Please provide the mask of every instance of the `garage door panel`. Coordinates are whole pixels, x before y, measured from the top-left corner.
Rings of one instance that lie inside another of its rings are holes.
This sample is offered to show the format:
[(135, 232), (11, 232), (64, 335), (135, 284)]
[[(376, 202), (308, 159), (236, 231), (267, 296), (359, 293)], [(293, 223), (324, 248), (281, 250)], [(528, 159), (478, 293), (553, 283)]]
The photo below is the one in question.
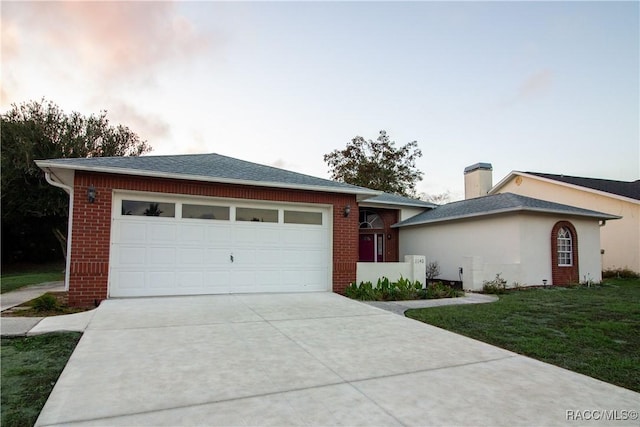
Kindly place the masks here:
[(116, 228), (116, 233), (114, 233), (116, 238), (116, 242), (126, 241), (130, 243), (146, 243), (147, 230), (145, 224), (138, 221), (132, 222), (134, 221), (121, 221)]
[[(235, 221), (232, 206), (230, 220), (218, 220), (180, 217), (179, 200), (176, 200), (176, 217), (124, 217), (116, 210), (112, 228), (110, 283), (110, 296), (182, 295), (228, 293), (305, 291), (322, 291), (330, 288), (330, 227), (325, 223), (321, 225), (300, 224), (288, 222), (255, 222)], [(325, 209), (322, 214), (325, 221), (329, 216)], [(282, 210), (278, 217), (283, 221)]]
[(318, 245), (326, 245), (326, 229), (311, 228), (297, 228), (295, 229), (287, 229), (283, 231), (283, 242), (286, 246), (311, 247), (318, 247)]
[(147, 264), (165, 267), (169, 265), (174, 265), (176, 261), (176, 247), (152, 247), (147, 249)]
[[(145, 285), (145, 271), (120, 271), (118, 274), (118, 282), (123, 290), (139, 289), (143, 289)], [(122, 295), (125, 296), (131, 296), (129, 295)]]
[(216, 266), (228, 266), (231, 262), (230, 258), (231, 254), (231, 250), (227, 248), (222, 249), (214, 248), (208, 248), (204, 249), (205, 256), (203, 265), (211, 267)]
[(170, 289), (175, 288), (176, 276), (175, 272), (171, 271), (153, 271), (147, 273), (147, 287), (155, 289), (161, 289), (159, 288)]
[(148, 230), (147, 237), (147, 242), (169, 242), (173, 243), (176, 241), (177, 233), (177, 224), (165, 224), (167, 223), (153, 224), (151, 223), (147, 225)]
[(258, 244), (264, 246), (278, 246), (280, 243), (280, 238), (281, 230), (270, 225), (266, 225), (261, 223), (258, 223), (253, 226), (237, 226), (236, 230), (234, 243), (238, 245), (253, 245)]
[(205, 241), (206, 233), (206, 228), (202, 225), (182, 224), (184, 225), (180, 225), (178, 235), (179, 242), (185, 244), (200, 244)]
[(147, 251), (146, 247), (136, 246), (121, 246), (117, 252), (117, 260), (119, 264), (124, 266), (133, 265), (143, 265), (146, 263)]
[(224, 223), (219, 225), (215, 224), (206, 225), (204, 234), (208, 245), (223, 246), (227, 247), (231, 244), (232, 240), (232, 233), (233, 231), (230, 226), (231, 223)]
[(204, 281), (205, 273), (201, 271), (179, 271), (176, 275), (176, 283), (179, 288), (193, 288), (197, 289), (203, 287)]
[(177, 259), (178, 265), (203, 265), (205, 262), (205, 258), (206, 252), (201, 248), (195, 247), (190, 248), (178, 248), (177, 253), (178, 251)]

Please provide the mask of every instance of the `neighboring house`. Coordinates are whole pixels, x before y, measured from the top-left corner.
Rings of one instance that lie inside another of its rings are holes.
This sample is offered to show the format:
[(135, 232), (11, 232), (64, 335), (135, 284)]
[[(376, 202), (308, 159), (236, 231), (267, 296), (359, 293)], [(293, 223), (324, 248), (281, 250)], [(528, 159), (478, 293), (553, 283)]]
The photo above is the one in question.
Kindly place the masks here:
[(108, 297), (117, 297), (257, 292), (333, 291), (342, 293), (347, 285), (355, 280), (358, 257), (359, 202), (381, 192), (213, 154), (193, 155), (61, 159), (36, 161), (51, 184), (65, 189), (70, 195), (67, 277), (70, 305), (93, 305)]
[(621, 217), (621, 219), (606, 224), (601, 230), (602, 269), (612, 269), (627, 268), (640, 273), (640, 180), (629, 182), (529, 172), (514, 171), (488, 191), (489, 195), (508, 192), (598, 211)]
[[(425, 257), (442, 265), (442, 277), (451, 280), (462, 278), (467, 289), (475, 289), (500, 271), (510, 283), (516, 281), (523, 285), (561, 284), (600, 279), (599, 223), (617, 216), (514, 195), (496, 195), (439, 206), (429, 203), (214, 154), (190, 155), (60, 159), (36, 161), (50, 183), (70, 193), (66, 281), (70, 305), (93, 305), (108, 297), (125, 297), (260, 292), (344, 291), (356, 279), (358, 268), (379, 267), (374, 271), (383, 271), (383, 264), (404, 260), (406, 255), (413, 255), (409, 272), (424, 271)], [(473, 192), (485, 184), (486, 163), (464, 172)]]

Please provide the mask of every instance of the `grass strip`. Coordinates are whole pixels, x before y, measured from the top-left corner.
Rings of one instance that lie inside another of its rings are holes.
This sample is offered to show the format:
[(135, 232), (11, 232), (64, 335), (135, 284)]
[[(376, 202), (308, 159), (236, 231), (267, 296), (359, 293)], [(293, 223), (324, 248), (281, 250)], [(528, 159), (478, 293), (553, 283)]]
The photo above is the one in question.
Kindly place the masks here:
[(4, 427), (12, 427), (33, 426), (56, 382), (81, 337), (81, 333), (53, 333), (31, 337), (9, 338), (2, 338), (0, 346), (2, 386), (1, 401), (1, 420), (0, 424)]
[(2, 274), (0, 278), (0, 293), (9, 292), (18, 289), (22, 287), (41, 283), (64, 280), (64, 264), (56, 263), (50, 263), (48, 264), (31, 264), (2, 266)]
[(498, 302), (487, 304), (452, 306), (408, 310), (405, 316), (427, 323), (521, 354), (636, 391), (640, 393), (640, 279), (618, 279), (588, 287), (513, 290), (501, 296)]

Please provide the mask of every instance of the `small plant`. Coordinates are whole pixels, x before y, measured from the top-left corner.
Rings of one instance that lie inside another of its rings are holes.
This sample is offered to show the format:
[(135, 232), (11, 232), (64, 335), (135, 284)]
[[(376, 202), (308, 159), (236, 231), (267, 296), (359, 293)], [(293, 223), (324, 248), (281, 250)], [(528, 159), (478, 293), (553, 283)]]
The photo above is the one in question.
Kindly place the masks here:
[(439, 265), (437, 261), (432, 261), (427, 264), (426, 269), (426, 279), (428, 280), (432, 280), (439, 276), (440, 274), (440, 269)]
[(52, 311), (56, 311), (60, 309), (59, 303), (55, 296), (48, 293), (34, 299), (32, 302), (32, 306), (35, 311), (41, 312)]
[(483, 292), (489, 294), (504, 294), (506, 291), (506, 287), (507, 281), (500, 277), (501, 273), (497, 273), (495, 279), (488, 281), (483, 281)]

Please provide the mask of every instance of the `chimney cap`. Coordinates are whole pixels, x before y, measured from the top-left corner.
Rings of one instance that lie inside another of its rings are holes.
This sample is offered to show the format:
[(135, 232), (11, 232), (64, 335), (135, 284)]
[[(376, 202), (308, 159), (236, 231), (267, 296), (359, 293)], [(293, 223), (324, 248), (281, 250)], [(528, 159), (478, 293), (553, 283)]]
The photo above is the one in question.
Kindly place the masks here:
[(476, 170), (487, 170), (492, 171), (492, 167), (491, 163), (484, 163), (480, 162), (467, 167), (464, 169), (464, 173), (466, 174)]

